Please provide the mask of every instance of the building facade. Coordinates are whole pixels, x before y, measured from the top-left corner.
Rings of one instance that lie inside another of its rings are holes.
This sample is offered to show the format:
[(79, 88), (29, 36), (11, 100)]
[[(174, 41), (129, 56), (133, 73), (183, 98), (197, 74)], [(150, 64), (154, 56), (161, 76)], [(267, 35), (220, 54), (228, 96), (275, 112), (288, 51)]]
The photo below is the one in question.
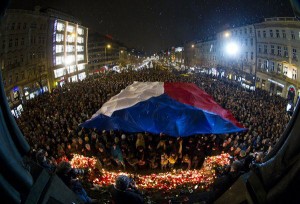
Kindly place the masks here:
[(110, 67), (121, 64), (126, 64), (127, 56), (127, 48), (118, 42), (112, 39), (111, 37), (102, 35), (97, 33), (94, 33), (89, 35), (88, 49), (89, 57), (88, 66), (88, 70), (89, 74), (91, 74), (104, 71)]
[(216, 35), (216, 40), (207, 40), (195, 42), (190, 42), (187, 47), (188, 51), (185, 53), (191, 65), (196, 64), (202, 67), (207, 67), (211, 68), (218, 67), (224, 68), (224, 70), (233, 70), (241, 76), (247, 78), (254, 79), (256, 87), (264, 89), (273, 94), (280, 95), (284, 97), (291, 97), (295, 99), (300, 93), (299, 73), (300, 63), (298, 54), (300, 50), (300, 22), (298, 19), (289, 17), (279, 17), (275, 18), (266, 18), (263, 22), (255, 24), (225, 30)]
[(2, 75), (7, 98), (12, 108), (19, 104), (24, 100), (28, 100), (44, 92), (50, 91), (63, 81), (75, 81), (78, 79), (83, 79), (85, 75), (84, 72), (87, 61), (87, 28), (80, 26), (75, 18), (63, 13), (50, 9), (43, 10), (39, 7), (35, 7), (33, 11), (27, 10), (11, 9), (7, 10), (6, 14), (2, 20), (1, 25), (1, 35), (0, 39), (1, 45), (0, 49), (1, 67)]
[(241, 27), (226, 30), (217, 34), (217, 57), (216, 57), (218, 65), (227, 68), (231, 68), (243, 71), (250, 74), (255, 72), (256, 56), (256, 41), (255, 30), (254, 25), (249, 25)]
[(254, 25), (256, 30), (257, 40), (257, 68), (256, 72), (257, 80), (257, 86), (261, 88), (269, 91), (274, 94), (280, 95), (285, 97), (290, 94), (295, 95), (299, 95), (299, 73), (300, 65), (298, 53), (300, 50), (300, 21), (295, 18), (287, 17), (289, 18), (268, 18), (263, 22)]

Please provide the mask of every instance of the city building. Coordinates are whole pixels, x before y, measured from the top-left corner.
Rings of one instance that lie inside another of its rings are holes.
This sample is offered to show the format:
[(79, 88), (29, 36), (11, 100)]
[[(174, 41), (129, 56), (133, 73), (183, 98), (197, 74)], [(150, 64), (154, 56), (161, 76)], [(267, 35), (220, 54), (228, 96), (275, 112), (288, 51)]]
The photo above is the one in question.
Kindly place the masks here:
[(285, 97), (288, 95), (299, 95), (299, 73), (300, 65), (298, 53), (300, 50), (300, 21), (295, 18), (288, 17), (286, 18), (266, 18), (264, 22), (258, 23), (254, 25), (255, 27), (257, 38), (257, 68), (256, 72), (257, 80), (257, 87), (267, 90), (274, 94), (280, 95)]
[(0, 40), (1, 44), (0, 49), (1, 69), (5, 89), (8, 101), (12, 109), (19, 106), (25, 100), (31, 99), (40, 94), (51, 90), (58, 85), (61, 85), (67, 81), (76, 81), (85, 77), (85, 67), (87, 63), (87, 41), (88, 29), (80, 25), (79, 21), (73, 17), (61, 12), (51, 9), (42, 9), (38, 6), (33, 10), (8, 9), (1, 23), (1, 35)]
[(94, 34), (89, 34), (88, 51), (89, 54), (88, 69), (89, 74), (91, 74), (104, 71), (110, 67), (112, 68), (113, 66), (122, 64), (123, 66), (126, 64), (127, 56), (127, 48), (123, 45), (117, 41), (115, 41), (112, 37), (99, 34), (100, 33), (92, 33)]
[(81, 23), (73, 17), (49, 8), (46, 12), (49, 17), (49, 44), (48, 54), (49, 78), (49, 87), (52, 88), (59, 86), (61, 86), (65, 83), (70, 82), (76, 82), (85, 78), (86, 78), (86, 71), (88, 60), (87, 39), (88, 41), (88, 29), (78, 23)]
[(250, 74), (255, 74), (256, 54), (256, 45), (255, 30), (254, 25), (248, 25), (246, 26), (229, 29), (226, 30), (217, 34), (217, 53), (216, 60), (219, 66), (227, 68), (237, 69)]
[(273, 18), (267, 18), (262, 22), (250, 25), (228, 29), (221, 32), (216, 35), (216, 40), (206, 40), (187, 43), (185, 51), (186, 66), (196, 66), (212, 68), (218, 67), (229, 72), (238, 73), (240, 79), (270, 92), (277, 95), (294, 99), (300, 95), (299, 73), (300, 65), (298, 53), (300, 50), (300, 20), (290, 17), (277, 17)]

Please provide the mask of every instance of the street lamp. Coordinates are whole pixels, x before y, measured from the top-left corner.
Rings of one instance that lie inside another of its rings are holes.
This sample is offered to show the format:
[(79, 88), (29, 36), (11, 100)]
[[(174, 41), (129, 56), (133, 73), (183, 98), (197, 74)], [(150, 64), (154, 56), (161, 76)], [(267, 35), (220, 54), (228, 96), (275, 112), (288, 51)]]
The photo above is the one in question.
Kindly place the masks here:
[(105, 47), (105, 66), (107, 62), (106, 49), (110, 49), (111, 47), (110, 43), (109, 45), (108, 43)]

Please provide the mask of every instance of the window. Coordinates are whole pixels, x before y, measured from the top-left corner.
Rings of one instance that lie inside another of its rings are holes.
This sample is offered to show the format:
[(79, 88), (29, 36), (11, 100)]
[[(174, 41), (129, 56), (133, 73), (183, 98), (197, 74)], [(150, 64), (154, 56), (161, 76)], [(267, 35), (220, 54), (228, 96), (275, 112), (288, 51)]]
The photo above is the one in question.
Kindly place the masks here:
[(264, 69), (268, 69), (268, 60), (264, 60), (264, 65), (263, 63)]
[(242, 29), (240, 29), (240, 35), (242, 35)]
[(18, 38), (15, 38), (15, 47), (19, 46), (18, 45)]
[(263, 34), (263, 38), (266, 38), (266, 31), (264, 29)]
[(295, 35), (294, 31), (291, 31), (291, 39), (295, 40), (293, 39), (295, 39)]
[(284, 66), (283, 70), (283, 74), (286, 75), (288, 74), (288, 67), (286, 66)]
[(21, 45), (24, 45), (24, 37), (22, 37), (21, 40)]
[(5, 47), (5, 40), (3, 40), (2, 43), (2, 48), (4, 51)]
[(75, 36), (73, 35), (67, 35), (67, 42), (73, 43), (74, 41), (75, 43)]
[(245, 28), (244, 31), (245, 34), (247, 34), (247, 28)]
[(64, 63), (64, 57), (62, 56), (56, 56), (56, 65), (59, 65)]
[(21, 27), (21, 23), (18, 23), (17, 28), (19, 31)]
[(12, 46), (12, 39), (9, 39), (9, 48), (13, 47)]
[(76, 72), (76, 65), (73, 65), (68, 67), (68, 72), (69, 74), (72, 73)]
[(78, 56), (77, 54), (77, 61), (85, 60), (84, 59), (84, 55), (83, 54), (79, 54)]
[(56, 45), (56, 53), (62, 53), (64, 50), (64, 46), (62, 45)]
[(286, 31), (284, 30), (282, 30), (282, 36), (285, 40), (286, 38)]
[(257, 32), (258, 38), (261, 38), (261, 31), (259, 31)]
[(82, 28), (78, 28), (78, 33), (79, 35), (83, 35), (84, 34), (84, 30)]
[(284, 57), (288, 57), (288, 49), (285, 45), (284, 50)]
[(264, 54), (267, 54), (268, 52), (268, 46), (266, 45), (264, 45)]
[(62, 34), (56, 34), (56, 42), (62, 42), (64, 39), (64, 35)]
[(79, 80), (82, 80), (86, 78), (86, 74), (87, 73), (83, 72), (79, 74), (78, 75)]
[(245, 39), (245, 45), (248, 46), (248, 39)]
[(274, 55), (275, 55), (275, 46), (273, 45), (271, 45), (271, 54)]
[(245, 55), (245, 60), (248, 61), (248, 52), (246, 52)]
[(270, 36), (271, 38), (275, 37), (273, 35), (273, 30), (269, 30)]
[(281, 48), (282, 50), (281, 46), (279, 46), (277, 47), (278, 51), (277, 55), (280, 56), (281, 56), (282, 52), (281, 54), (282, 51)]
[(275, 68), (275, 63), (273, 62), (269, 63), (271, 64), (270, 69), (270, 71), (274, 72)]
[(68, 25), (67, 27), (67, 31), (73, 33), (75, 31), (75, 27), (71, 25)]
[(75, 50), (75, 46), (73, 45), (67, 45), (67, 52), (74, 52)]
[(83, 70), (85, 69), (85, 65), (84, 64), (80, 64), (79, 66), (78, 64), (78, 71)]
[(280, 38), (280, 35), (279, 30), (276, 30), (276, 38)]
[(254, 58), (254, 54), (255, 53), (251, 52), (251, 60), (255, 59)]
[(75, 55), (68, 55), (66, 58), (66, 64), (69, 65), (73, 63), (74, 61), (75, 63)]
[(15, 23), (12, 23), (11, 26), (11, 30), (14, 30), (15, 28)]
[(297, 49), (295, 48), (292, 49), (293, 59), (296, 60), (297, 60)]
[(57, 78), (63, 76), (66, 71), (65, 72), (65, 68), (62, 68), (54, 70), (54, 77)]
[(282, 66), (279, 62), (277, 65), (277, 73), (281, 73), (281, 66)]
[(58, 22), (57, 25), (57, 31), (64, 31), (65, 27), (65, 26), (62, 22)]
[(77, 47), (77, 51), (80, 52), (84, 51), (84, 46), (78, 45)]
[(261, 53), (262, 52), (262, 48), (261, 44), (259, 44), (258, 51), (258, 53)]
[(249, 33), (252, 34), (252, 28), (249, 28)]
[(78, 37), (77, 39), (77, 43), (84, 43), (84, 38), (82, 37)]
[(253, 46), (253, 38), (251, 38), (250, 41), (251, 46)]
[(23, 25), (23, 29), (26, 29), (27, 28), (27, 24), (25, 22)]
[(261, 59), (258, 59), (258, 68), (262, 68), (262, 63)]

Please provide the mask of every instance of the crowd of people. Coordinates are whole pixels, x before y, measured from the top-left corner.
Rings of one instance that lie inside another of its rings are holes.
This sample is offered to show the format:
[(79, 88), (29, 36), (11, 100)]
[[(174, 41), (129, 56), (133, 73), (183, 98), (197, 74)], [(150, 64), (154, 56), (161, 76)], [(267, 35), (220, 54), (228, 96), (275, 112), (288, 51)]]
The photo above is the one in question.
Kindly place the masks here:
[[(54, 167), (61, 157), (71, 158), (73, 153), (97, 157), (100, 168), (113, 169), (117, 168), (132, 171), (147, 171), (151, 169), (157, 171), (166, 171), (174, 168), (193, 169), (201, 168), (206, 156), (215, 155), (225, 152), (230, 154), (234, 159), (243, 161), (243, 167), (246, 171), (253, 160), (262, 161), (264, 155), (268, 154), (279, 139), (291, 117), (285, 111), (287, 100), (279, 96), (270, 95), (267, 91), (262, 90), (250, 91), (246, 90), (237, 83), (228, 79), (221, 79), (202, 74), (183, 75), (166, 70), (156, 69), (148, 69), (138, 71), (95, 75), (77, 83), (68, 83), (51, 93), (46, 93), (27, 102), (21, 116), (16, 119), (19, 126), (31, 147), (32, 158), (37, 160), (37, 152), (42, 148), (48, 155), (49, 161)], [(182, 138), (175, 138), (164, 134), (156, 135), (146, 132), (133, 134), (114, 130), (88, 129), (82, 128), (78, 125), (89, 119), (107, 100), (135, 81), (193, 82), (209, 94), (224, 108), (231, 111), (237, 120), (248, 129), (244, 132), (220, 135), (198, 135)]]

